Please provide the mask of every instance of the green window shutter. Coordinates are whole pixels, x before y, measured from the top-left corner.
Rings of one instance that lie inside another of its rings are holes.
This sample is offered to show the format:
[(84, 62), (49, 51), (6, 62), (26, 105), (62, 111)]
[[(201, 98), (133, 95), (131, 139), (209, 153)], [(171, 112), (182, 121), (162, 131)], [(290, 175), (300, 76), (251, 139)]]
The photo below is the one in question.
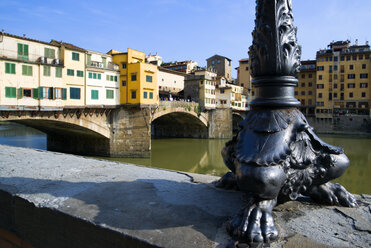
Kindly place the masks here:
[(98, 100), (99, 96), (98, 98), (99, 94), (98, 90), (91, 90), (91, 99), (96, 100)]
[(64, 88), (62, 90), (62, 100), (66, 100), (67, 98), (67, 90), (68, 89)]
[(39, 98), (38, 94), (39, 96), (39, 89), (38, 88), (34, 88), (33, 91), (33, 97), (34, 99), (38, 99)]
[(90, 66), (91, 64), (91, 56), (89, 53), (87, 56), (87, 65)]
[(5, 87), (5, 97), (10, 98), (11, 96), (11, 88), (9, 87)]
[(22, 65), (22, 75), (27, 75), (27, 66), (26, 65)]
[(18, 92), (17, 98), (19, 99), (23, 97), (23, 90), (24, 89), (20, 88), (19, 87)]
[(99, 80), (101, 79), (101, 74), (100, 73), (97, 75)]
[(106, 81), (109, 81), (109, 77), (110, 79), (109, 75), (106, 75)]
[(114, 79), (114, 77), (112, 76), (110, 76), (110, 81), (113, 81)]
[(56, 76), (57, 78), (61, 78), (62, 76), (62, 68), (58, 67), (56, 67)]
[(16, 74), (15, 64), (11, 64), (10, 66), (11, 70), (11, 74)]
[(88, 76), (91, 80), (92, 76), (92, 74), (93, 73), (89, 72)]
[(149, 94), (149, 98), (152, 99), (153, 99), (153, 92), (150, 92)]
[(43, 99), (43, 87), (39, 87), (39, 99)]
[(106, 99), (113, 99), (114, 97), (114, 91), (112, 90), (108, 90), (107, 88), (106, 93)]
[(28, 76), (32, 76), (33, 74), (33, 67), (32, 66), (28, 66), (28, 68), (27, 72)]
[(114, 76), (114, 81), (117, 82), (117, 76)]
[(145, 91), (144, 90), (143, 95), (144, 99), (147, 99), (147, 92)]
[(16, 87), (11, 87), (11, 96), (12, 98), (16, 98), (17, 97), (16, 94)]
[(106, 67), (106, 58), (102, 57), (102, 63), (104, 67), (105, 69)]
[(5, 73), (8, 73), (9, 75), (10, 71), (10, 63), (5, 63)]
[(50, 72), (51, 70), (50, 66), (43, 66), (43, 75), (46, 76), (50, 76)]
[(54, 89), (55, 88), (51, 87), (47, 90), (49, 90), (49, 99), (55, 99), (54, 96)]
[(97, 76), (96, 73), (93, 73), (93, 79), (96, 79)]
[(28, 60), (28, 45), (24, 45), (24, 50), (23, 53), (24, 51), (23, 57), (24, 55), (24, 59)]
[(18, 43), (17, 46), (17, 50), (19, 58), (23, 55), (23, 48), (22, 44)]

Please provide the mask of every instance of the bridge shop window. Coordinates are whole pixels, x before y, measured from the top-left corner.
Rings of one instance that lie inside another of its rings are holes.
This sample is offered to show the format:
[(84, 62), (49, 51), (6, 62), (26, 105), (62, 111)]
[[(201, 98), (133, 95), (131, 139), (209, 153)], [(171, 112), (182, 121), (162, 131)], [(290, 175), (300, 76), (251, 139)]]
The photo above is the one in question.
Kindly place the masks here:
[(81, 90), (80, 88), (70, 87), (70, 99), (80, 99), (81, 97)]
[(131, 97), (132, 99), (136, 99), (136, 90), (132, 90), (131, 93)]
[(146, 82), (152, 82), (152, 76), (148, 75), (146, 75)]
[(51, 87), (40, 87), (40, 99), (53, 99), (53, 88)]
[(153, 92), (149, 92), (149, 99), (153, 99)]
[[(83, 77), (84, 74), (83, 71), (77, 70), (76, 73), (77, 77)], [(100, 78), (99, 77), (99, 79), (100, 79)]]
[(74, 70), (72, 69), (67, 69), (67, 75), (70, 76), (74, 76)]
[(13, 63), (5, 63), (5, 73), (10, 74), (16, 74), (15, 64)]
[(99, 98), (99, 94), (98, 90), (91, 90), (91, 99), (94, 100), (98, 100)]
[(54, 95), (55, 99), (62, 99), (63, 95), (63, 89), (61, 88), (54, 88)]
[(107, 88), (106, 93), (106, 99), (114, 99), (114, 90), (108, 90)]
[(23, 97), (30, 98), (32, 97), (32, 89), (28, 88), (24, 88), (22, 89), (23, 93), (22, 91), (23, 95)]
[(148, 99), (147, 98), (148, 93), (145, 91), (144, 90), (143, 95), (144, 99)]
[(10, 98), (16, 98), (16, 87), (5, 87), (5, 97)]
[(56, 72), (55, 77), (57, 78), (61, 78), (62, 76), (62, 68), (58, 67), (54, 68), (56, 69)]

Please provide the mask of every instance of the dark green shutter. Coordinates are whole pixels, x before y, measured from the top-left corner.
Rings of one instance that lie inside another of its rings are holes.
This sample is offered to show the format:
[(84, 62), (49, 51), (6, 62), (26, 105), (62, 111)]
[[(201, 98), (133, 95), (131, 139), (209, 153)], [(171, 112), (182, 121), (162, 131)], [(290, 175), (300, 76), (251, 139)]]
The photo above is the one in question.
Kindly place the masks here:
[(16, 98), (16, 87), (11, 87), (11, 96), (12, 98)]
[(34, 88), (33, 91), (33, 97), (34, 99), (38, 99), (39, 97), (39, 88)]
[(53, 87), (51, 87), (47, 90), (49, 90), (49, 99), (54, 99), (54, 94)]
[(20, 88), (18, 90), (18, 99), (22, 98), (23, 96), (23, 90), (24, 89)]
[(67, 98), (67, 90), (68, 89), (64, 88), (62, 90), (62, 100), (66, 100)]
[(91, 56), (89, 53), (87, 56), (87, 65), (90, 66), (91, 64)]
[(11, 88), (9, 87), (5, 87), (5, 97), (9, 97), (7, 98), (11, 97)]
[(39, 99), (43, 99), (43, 87), (39, 87)]
[(5, 73), (10, 73), (10, 63), (5, 63)]

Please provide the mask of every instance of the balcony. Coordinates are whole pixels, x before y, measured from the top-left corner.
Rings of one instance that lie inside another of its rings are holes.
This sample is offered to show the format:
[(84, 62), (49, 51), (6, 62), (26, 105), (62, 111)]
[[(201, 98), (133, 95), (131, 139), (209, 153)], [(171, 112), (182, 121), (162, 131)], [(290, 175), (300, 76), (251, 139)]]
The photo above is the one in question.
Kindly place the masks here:
[(117, 71), (119, 70), (119, 66), (116, 64), (109, 62), (105, 65), (101, 62), (95, 61), (91, 61), (88, 65), (87, 63), (87, 67), (103, 69), (113, 70)]
[(61, 59), (57, 58), (50, 58), (43, 56), (39, 54), (34, 54), (30, 53), (21, 55), (16, 52), (18, 51), (2, 49), (0, 51), (0, 59), (7, 59), (17, 61), (21, 61), (34, 63), (41, 64), (60, 65), (64, 65)]

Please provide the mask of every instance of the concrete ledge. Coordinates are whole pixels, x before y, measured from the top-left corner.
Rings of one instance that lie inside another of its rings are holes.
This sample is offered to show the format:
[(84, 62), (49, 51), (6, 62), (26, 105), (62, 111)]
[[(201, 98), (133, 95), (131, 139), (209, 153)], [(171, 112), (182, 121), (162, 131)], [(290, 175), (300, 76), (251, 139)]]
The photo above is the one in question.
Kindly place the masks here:
[[(242, 193), (216, 189), (209, 183), (217, 178), (208, 176), (149, 168), (126, 164), (57, 153), (5, 146), (0, 146), (0, 228), (15, 235), (36, 248), (51, 247), (166, 247), (225, 247), (232, 242), (225, 231), (226, 221), (236, 213), (243, 204)], [(281, 239), (270, 247), (365, 247), (371, 244), (371, 219), (370, 208), (371, 196), (358, 196), (360, 208), (354, 209), (335, 207), (322, 207), (305, 201), (287, 203), (276, 208), (274, 213), (280, 229)]]

